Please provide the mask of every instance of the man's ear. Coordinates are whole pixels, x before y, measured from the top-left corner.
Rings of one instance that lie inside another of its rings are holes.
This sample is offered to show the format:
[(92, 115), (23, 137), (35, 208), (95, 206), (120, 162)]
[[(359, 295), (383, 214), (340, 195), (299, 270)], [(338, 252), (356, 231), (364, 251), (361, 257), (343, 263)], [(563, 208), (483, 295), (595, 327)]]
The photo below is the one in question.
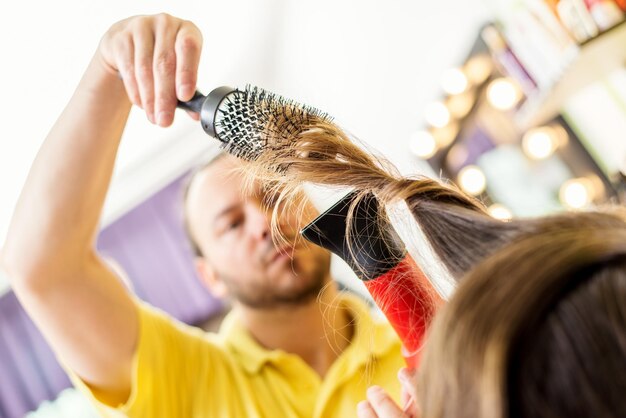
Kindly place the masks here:
[(219, 298), (224, 298), (229, 295), (226, 287), (222, 280), (220, 280), (215, 270), (205, 258), (201, 257), (196, 257), (194, 262), (195, 264), (196, 270), (202, 282), (209, 291), (215, 296)]

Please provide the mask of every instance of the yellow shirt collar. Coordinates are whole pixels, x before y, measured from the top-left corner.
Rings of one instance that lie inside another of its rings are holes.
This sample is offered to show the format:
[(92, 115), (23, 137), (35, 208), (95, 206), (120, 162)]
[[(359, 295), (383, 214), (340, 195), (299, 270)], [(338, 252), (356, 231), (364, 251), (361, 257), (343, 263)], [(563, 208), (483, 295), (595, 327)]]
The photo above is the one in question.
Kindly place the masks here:
[[(346, 362), (341, 366), (347, 374), (359, 367), (385, 355), (391, 349), (399, 349), (399, 340), (389, 325), (373, 320), (371, 312), (365, 303), (356, 296), (341, 292), (339, 303), (347, 308), (354, 323), (354, 333), (351, 343), (340, 356), (336, 362)], [(296, 356), (281, 350), (269, 350), (261, 346), (250, 334), (240, 320), (236, 312), (231, 312), (225, 318), (220, 328), (219, 335), (226, 346), (240, 358), (242, 366), (250, 374), (258, 373), (264, 365), (268, 363), (279, 364), (286, 359)]]

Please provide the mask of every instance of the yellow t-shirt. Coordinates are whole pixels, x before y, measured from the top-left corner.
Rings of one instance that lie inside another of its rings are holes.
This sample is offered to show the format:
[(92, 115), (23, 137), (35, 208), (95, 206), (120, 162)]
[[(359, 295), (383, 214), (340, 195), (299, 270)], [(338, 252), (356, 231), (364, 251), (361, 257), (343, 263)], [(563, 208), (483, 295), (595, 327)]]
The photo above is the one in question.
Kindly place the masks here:
[(397, 399), (400, 390), (396, 372), (404, 365), (398, 340), (389, 324), (375, 322), (365, 304), (353, 296), (343, 295), (341, 301), (349, 310), (355, 322), (355, 331), (351, 343), (334, 363), (323, 379), (298, 356), (279, 350), (265, 350), (249, 334), (233, 312), (227, 316), (217, 334), (210, 333), (182, 324), (147, 304), (139, 304), (140, 322), (140, 340), (134, 359), (131, 394), (126, 404), (113, 407), (102, 403), (78, 377), (70, 375), (76, 387), (90, 396), (104, 417), (117, 417), (126, 416), (134, 418), (171, 417), (199, 418), (203, 417), (288, 418), (312, 418), (351, 417), (356, 415), (356, 404), (365, 398), (365, 391), (372, 384), (382, 385)]

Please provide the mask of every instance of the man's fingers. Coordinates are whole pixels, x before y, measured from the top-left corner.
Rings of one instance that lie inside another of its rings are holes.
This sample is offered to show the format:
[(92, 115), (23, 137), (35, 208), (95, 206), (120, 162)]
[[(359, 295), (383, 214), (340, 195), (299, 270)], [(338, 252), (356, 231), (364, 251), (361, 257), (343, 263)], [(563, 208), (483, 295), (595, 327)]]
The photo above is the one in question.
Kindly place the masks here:
[(128, 38), (123, 40), (119, 45), (117, 49), (117, 66), (119, 74), (124, 83), (127, 94), (131, 102), (135, 105), (141, 107), (142, 105), (136, 78), (135, 77), (134, 50), (134, 45), (132, 37), (128, 36)]
[(155, 124), (154, 107), (154, 87), (153, 66), (154, 44), (154, 34), (151, 26), (145, 21), (138, 21), (133, 31), (133, 38), (135, 58), (135, 75), (141, 100), (142, 107), (146, 113), (149, 120)]
[[(129, 98), (132, 103), (143, 108), (149, 120), (162, 126), (169, 126), (173, 120), (178, 98), (183, 101), (189, 101), (195, 92), (199, 62), (202, 46), (202, 37), (198, 28), (192, 23), (164, 14), (153, 16), (136, 16), (114, 24), (102, 39), (99, 52), (105, 69), (121, 76)], [(196, 120), (199, 115), (192, 115)]]
[(192, 23), (187, 21), (183, 21), (177, 34), (175, 43), (176, 57), (176, 85), (177, 97), (182, 101), (186, 101), (191, 99), (195, 91), (197, 82), (197, 75), (202, 47), (202, 36), (198, 28)]
[(372, 386), (367, 391), (367, 398), (373, 409), (377, 415), (375, 416), (382, 418), (407, 418), (407, 415), (403, 411), (389, 396), (383, 389), (377, 386)]
[(377, 414), (376, 413), (368, 401), (361, 401), (357, 406), (357, 414), (358, 418), (378, 418)]
[(164, 14), (155, 17), (154, 23), (155, 27), (155, 43), (153, 64), (155, 96), (155, 112), (157, 123), (161, 126), (169, 126), (173, 120), (176, 103), (176, 61), (175, 42), (181, 21)]
[(417, 395), (417, 389), (418, 385), (417, 376), (415, 369), (410, 369), (404, 368), (399, 371), (398, 376), (402, 388), (401, 392), (403, 397), (401, 401), (405, 412), (409, 417), (416, 418), (422, 414), (416, 399)]

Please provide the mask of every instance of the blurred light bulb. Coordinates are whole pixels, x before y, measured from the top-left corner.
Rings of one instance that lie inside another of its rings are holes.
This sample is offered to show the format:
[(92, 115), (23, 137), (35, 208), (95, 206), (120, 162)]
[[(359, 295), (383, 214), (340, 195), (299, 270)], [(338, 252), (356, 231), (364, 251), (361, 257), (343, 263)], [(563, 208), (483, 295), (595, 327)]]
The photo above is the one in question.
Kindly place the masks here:
[(543, 127), (530, 130), (523, 136), (522, 143), (522, 148), (526, 155), (530, 158), (537, 160), (545, 159), (552, 155), (557, 148), (557, 139), (553, 131), (550, 127)]
[(476, 96), (469, 91), (461, 94), (450, 96), (446, 102), (446, 106), (447, 106), (452, 117), (459, 119), (465, 117), (469, 112), (474, 104), (474, 96)]
[(451, 95), (455, 95), (464, 92), (468, 86), (468, 82), (467, 78), (463, 72), (459, 69), (448, 69), (443, 73), (441, 83), (443, 90), (447, 93)]
[(505, 111), (513, 108), (519, 100), (521, 95), (516, 85), (508, 79), (504, 78), (500, 78), (491, 82), (487, 90), (487, 98), (490, 104), (497, 109)]
[(449, 146), (455, 139), (459, 131), (459, 123), (451, 123), (441, 128), (434, 128), (430, 130), (439, 148), (444, 148)]
[(561, 124), (555, 124), (550, 126), (552, 134), (555, 139), (556, 148), (564, 147), (568, 144), (569, 140), (569, 134)]
[(592, 201), (594, 196), (593, 183), (592, 181), (586, 178), (574, 178), (576, 179), (571, 179), (563, 183), (559, 192), (559, 199), (566, 207), (574, 209), (579, 209), (589, 205)]
[(494, 203), (488, 209), (489, 214), (493, 217), (497, 219), (504, 220), (508, 220), (512, 219), (513, 215), (511, 211), (506, 207), (502, 204)]
[(485, 176), (478, 166), (473, 165), (469, 165), (460, 170), (458, 177), (459, 183), (461, 188), (468, 193), (475, 196), (481, 194), (485, 190), (486, 186), (486, 180)]
[(440, 128), (445, 126), (449, 123), (450, 119), (450, 112), (444, 104), (440, 102), (433, 102), (426, 107), (425, 112), (425, 119), (427, 123), (434, 127)]
[(436, 153), (437, 149), (437, 144), (435, 139), (431, 133), (427, 131), (417, 131), (411, 135), (409, 142), (409, 147), (412, 152), (419, 157), (426, 159), (432, 157)]
[(467, 76), (469, 82), (473, 84), (481, 84), (488, 78), (492, 71), (492, 62), (490, 57), (486, 54), (480, 54), (472, 57), (467, 61), (464, 67), (464, 71)]

